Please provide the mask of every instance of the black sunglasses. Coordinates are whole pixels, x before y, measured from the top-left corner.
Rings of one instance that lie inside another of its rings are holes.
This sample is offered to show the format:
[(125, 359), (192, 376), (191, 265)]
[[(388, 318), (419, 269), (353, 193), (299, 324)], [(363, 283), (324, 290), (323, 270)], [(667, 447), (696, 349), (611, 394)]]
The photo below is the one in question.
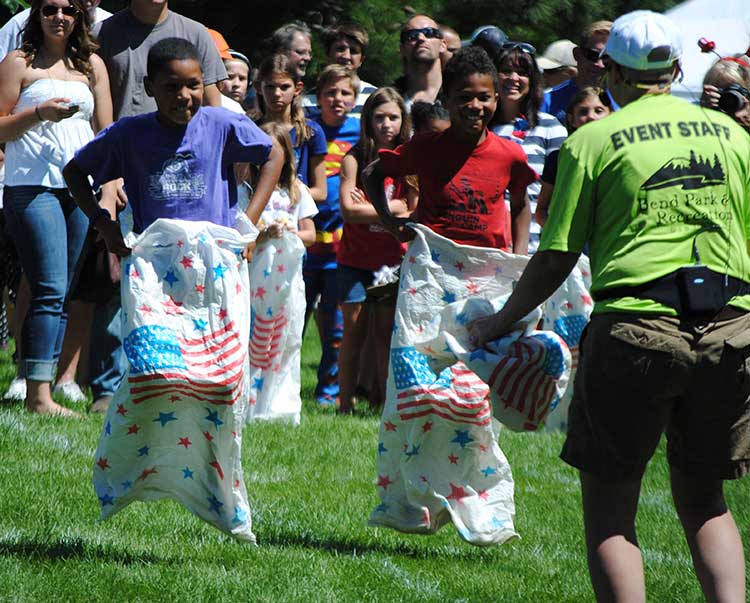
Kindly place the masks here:
[(400, 39), (401, 43), (407, 42), (413, 42), (418, 40), (420, 34), (428, 39), (432, 39), (436, 38), (441, 39), (443, 36), (439, 29), (431, 27), (425, 27), (423, 28), (406, 30), (401, 32)]
[(46, 5), (41, 8), (41, 14), (45, 17), (49, 18), (57, 15), (58, 11), (62, 11), (62, 14), (67, 17), (73, 17), (77, 16), (79, 12), (77, 8), (71, 5), (63, 7), (59, 7), (51, 5)]
[(601, 56), (601, 51), (589, 48), (580, 48), (581, 52), (585, 59), (593, 63), (595, 63), (600, 60)]
[(535, 47), (533, 45), (523, 42), (509, 41), (505, 41), (501, 47), (502, 51), (508, 51), (517, 50), (523, 53), (531, 55), (535, 55), (536, 51)]

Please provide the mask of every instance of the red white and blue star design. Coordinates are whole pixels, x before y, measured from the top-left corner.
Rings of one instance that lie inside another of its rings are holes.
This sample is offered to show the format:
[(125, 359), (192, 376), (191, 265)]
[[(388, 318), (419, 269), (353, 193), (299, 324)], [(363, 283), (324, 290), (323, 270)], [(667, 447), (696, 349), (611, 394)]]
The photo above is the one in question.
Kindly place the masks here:
[(106, 519), (134, 501), (173, 497), (197, 516), (237, 538), (254, 541), (240, 457), (242, 431), (249, 397), (248, 370), (249, 298), (248, 271), (240, 253), (253, 237), (240, 235), (237, 231), (205, 222), (158, 220), (139, 236), (128, 241), (134, 252), (123, 264), (122, 304), (123, 318), (123, 347), (130, 365), (126, 376), (111, 402), (99, 442), (94, 467), (94, 486), (101, 508), (101, 518)]
[(282, 420), (297, 426), (300, 422), (301, 404), (300, 357), (306, 300), (302, 268), (304, 246), (297, 235), (287, 231), (279, 239), (269, 239), (256, 247), (250, 267), (251, 297), (252, 311), (250, 345), (250, 395), (248, 420)]
[(493, 414), (519, 429), (537, 429), (552, 401), (563, 392), (571, 358), (563, 340), (552, 332), (531, 332), (542, 314), (537, 310), (529, 319), (529, 333), (516, 333), (497, 354), (482, 350), (471, 351), (466, 326), (471, 320), (500, 309), (529, 260), (498, 250), (458, 245), (423, 226), (415, 226), (416, 233), (402, 264), (385, 407), (382, 415), (377, 454), (377, 487), (380, 503), (371, 514), (370, 524), (415, 533), (435, 533), (444, 523), (453, 522), (462, 538), (475, 545), (499, 544), (516, 537), (513, 520), (515, 514), (513, 477), (508, 463), (497, 442), (499, 426)]

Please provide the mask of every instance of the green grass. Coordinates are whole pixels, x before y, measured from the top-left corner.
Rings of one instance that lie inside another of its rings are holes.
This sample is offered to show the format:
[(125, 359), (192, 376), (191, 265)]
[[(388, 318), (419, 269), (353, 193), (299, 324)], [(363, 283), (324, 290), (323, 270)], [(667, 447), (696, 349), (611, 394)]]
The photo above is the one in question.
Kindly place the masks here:
[[(469, 601), (538, 602), (591, 601), (592, 597), (585, 565), (577, 475), (556, 458), (564, 438), (558, 434), (502, 434), (500, 443), (509, 458), (516, 480), (517, 528), (522, 540), (482, 550), (463, 543), (450, 525), (433, 537), (409, 536), (365, 525), (377, 498), (374, 485), (378, 419), (370, 414), (342, 418), (316, 408), (311, 400), (318, 345), (311, 334), (303, 349), (303, 421), (298, 429), (272, 424), (254, 424), (245, 431), (242, 454), (258, 547), (237, 542), (205, 524), (174, 502), (135, 503), (105, 523), (98, 522), (98, 504), (91, 485), (93, 455), (103, 418), (89, 415), (81, 422), (28, 415), (19, 404), (0, 405), (0, 601), (46, 602), (51, 601), (120, 601), (407, 602)], [(702, 600), (671, 503), (662, 445), (646, 476), (638, 522), (651, 601), (676, 603)], [(728, 484), (728, 498), (745, 536), (750, 522), (750, 490), (746, 481)], [(0, 354), (0, 392), (13, 377), (8, 354)]]

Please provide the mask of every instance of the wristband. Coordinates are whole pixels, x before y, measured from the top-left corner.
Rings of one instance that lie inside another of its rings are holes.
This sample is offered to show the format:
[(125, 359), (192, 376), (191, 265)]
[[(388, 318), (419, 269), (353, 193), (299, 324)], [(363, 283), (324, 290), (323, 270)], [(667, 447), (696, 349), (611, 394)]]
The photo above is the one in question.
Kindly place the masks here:
[(99, 207), (95, 212), (89, 219), (89, 225), (93, 228), (95, 228), (95, 224), (100, 218), (105, 217), (109, 220), (111, 220), (111, 216), (109, 211), (103, 207)]
[(38, 118), (40, 122), (41, 122), (45, 121), (39, 111), (39, 105), (37, 105), (34, 110), (36, 115)]

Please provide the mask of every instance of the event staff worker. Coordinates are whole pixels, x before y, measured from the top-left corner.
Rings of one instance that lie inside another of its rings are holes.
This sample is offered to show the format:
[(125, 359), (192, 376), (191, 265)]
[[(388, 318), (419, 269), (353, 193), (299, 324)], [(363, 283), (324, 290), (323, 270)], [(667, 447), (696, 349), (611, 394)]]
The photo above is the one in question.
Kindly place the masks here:
[(586, 242), (590, 249), (594, 311), (581, 343), (582, 351), (569, 418), (569, 431), (561, 457), (580, 471), (588, 560), (593, 587), (599, 601), (645, 601), (644, 570), (634, 526), (642, 475), (665, 431), (673, 497), (706, 601), (745, 602), (745, 566), (740, 535), (723, 497), (723, 481), (750, 473), (750, 313), (750, 263), (746, 243), (750, 235), (750, 137), (728, 116), (686, 102), (668, 94), (681, 56), (681, 32), (667, 17), (648, 11), (634, 11), (615, 20), (605, 50), (609, 90), (622, 110), (576, 131), (562, 147), (554, 196), (539, 248), (502, 311), (468, 326), (477, 347), (498, 338), (556, 290), (577, 262)]

